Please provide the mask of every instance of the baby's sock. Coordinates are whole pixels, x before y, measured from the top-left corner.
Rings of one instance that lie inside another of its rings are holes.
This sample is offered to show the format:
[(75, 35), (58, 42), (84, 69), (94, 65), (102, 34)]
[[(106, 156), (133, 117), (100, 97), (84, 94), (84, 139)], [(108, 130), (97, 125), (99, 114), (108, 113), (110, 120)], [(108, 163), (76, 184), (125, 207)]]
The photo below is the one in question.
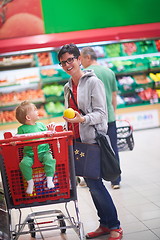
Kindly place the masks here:
[(50, 190), (50, 188), (54, 188), (55, 186), (52, 180), (52, 177), (47, 177), (47, 186)]
[(32, 179), (28, 181), (27, 180), (28, 186), (26, 192), (28, 194), (32, 194), (34, 185), (33, 179)]

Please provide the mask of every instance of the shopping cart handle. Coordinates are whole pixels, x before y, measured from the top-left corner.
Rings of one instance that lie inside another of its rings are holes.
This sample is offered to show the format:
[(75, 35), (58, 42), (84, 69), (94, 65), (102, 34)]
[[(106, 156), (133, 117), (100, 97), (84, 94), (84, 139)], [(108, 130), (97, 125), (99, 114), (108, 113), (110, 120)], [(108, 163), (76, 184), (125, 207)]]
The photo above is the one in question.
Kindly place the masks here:
[(50, 138), (52, 137), (57, 138), (67, 136), (73, 136), (73, 132), (71, 131), (63, 131), (59, 132), (51, 131), (44, 131), (42, 132), (33, 133), (25, 134), (18, 134), (13, 136), (12, 133), (8, 132), (4, 133), (4, 137), (5, 139), (0, 140), (0, 144), (5, 143), (13, 142), (17, 141), (30, 140), (41, 138)]

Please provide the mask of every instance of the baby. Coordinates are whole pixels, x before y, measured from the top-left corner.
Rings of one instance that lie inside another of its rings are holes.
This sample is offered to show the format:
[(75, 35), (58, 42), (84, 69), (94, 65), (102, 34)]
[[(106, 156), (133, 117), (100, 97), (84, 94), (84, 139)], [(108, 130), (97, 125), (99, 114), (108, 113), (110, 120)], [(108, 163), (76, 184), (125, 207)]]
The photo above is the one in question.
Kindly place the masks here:
[[(23, 101), (16, 109), (16, 119), (22, 124), (18, 129), (18, 134), (23, 134), (39, 132), (43, 131), (52, 130), (52, 126), (48, 125), (48, 127), (47, 127), (41, 122), (36, 122), (39, 118), (38, 114), (38, 110), (34, 104), (27, 101)], [(50, 151), (49, 144), (40, 144), (38, 147), (38, 156), (40, 161), (44, 166), (44, 170), (46, 174), (47, 180), (47, 186), (49, 189), (54, 188), (54, 184), (52, 180), (53, 176), (54, 176), (55, 170), (56, 161), (55, 158), (54, 160)], [(31, 146), (25, 146), (23, 151), (24, 155), (19, 165), (22, 173), (28, 184), (26, 192), (28, 194), (32, 194), (34, 186), (34, 184), (32, 174), (32, 167), (34, 159), (34, 154)]]

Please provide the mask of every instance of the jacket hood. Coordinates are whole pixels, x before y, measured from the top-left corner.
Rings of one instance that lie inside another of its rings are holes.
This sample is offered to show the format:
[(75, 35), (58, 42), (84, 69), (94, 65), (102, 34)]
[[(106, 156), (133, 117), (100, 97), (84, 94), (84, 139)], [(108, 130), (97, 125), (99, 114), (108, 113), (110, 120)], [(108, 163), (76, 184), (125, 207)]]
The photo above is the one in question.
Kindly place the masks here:
[[(83, 70), (84, 74), (81, 78), (80, 81), (87, 80), (90, 78), (88, 77), (95, 77), (96, 76), (94, 72), (94, 70), (90, 70), (92, 69), (88, 70)], [(71, 79), (72, 79), (71, 77), (68, 81), (69, 83), (69, 87), (71, 87)]]

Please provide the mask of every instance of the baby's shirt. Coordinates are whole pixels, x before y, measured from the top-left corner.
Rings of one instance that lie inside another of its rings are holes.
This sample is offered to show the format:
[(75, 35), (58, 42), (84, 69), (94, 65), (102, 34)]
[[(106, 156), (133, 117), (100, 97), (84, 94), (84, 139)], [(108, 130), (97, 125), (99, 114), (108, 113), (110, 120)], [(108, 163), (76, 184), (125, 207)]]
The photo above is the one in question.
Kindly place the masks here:
[[(34, 133), (43, 131), (47, 131), (47, 127), (41, 122), (38, 122), (34, 125), (25, 125), (25, 124), (20, 126), (19, 128), (18, 126), (18, 130), (17, 134), (23, 134)], [(47, 144), (40, 144), (38, 147), (38, 154), (43, 153), (50, 150), (49, 145)], [(25, 146), (23, 151), (25, 155), (32, 156), (33, 156), (33, 151), (31, 146)]]

